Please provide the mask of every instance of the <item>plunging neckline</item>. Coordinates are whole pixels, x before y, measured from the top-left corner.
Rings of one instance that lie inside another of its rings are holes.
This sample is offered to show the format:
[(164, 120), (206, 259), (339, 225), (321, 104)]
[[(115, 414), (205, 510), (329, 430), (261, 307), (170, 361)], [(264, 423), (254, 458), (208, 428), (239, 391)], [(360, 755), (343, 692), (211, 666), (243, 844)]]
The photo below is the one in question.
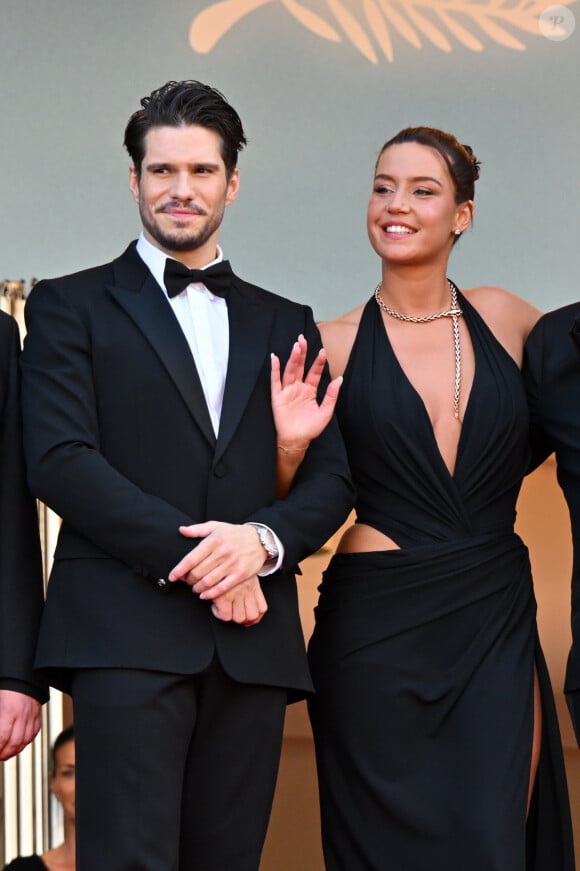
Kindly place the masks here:
[(377, 307), (381, 328), (388, 350), (394, 361), (397, 370), (416, 399), (424, 417), (428, 428), (433, 446), (442, 466), (451, 480), (455, 480), (461, 454), (466, 421), (469, 419), (472, 402), (472, 397), (478, 374), (478, 363), (476, 347), (465, 313), (465, 299), (458, 289), (458, 297), (461, 301), (466, 329), (472, 345), (474, 358), (474, 372), (465, 407), (465, 411), (460, 426), (460, 431), (455, 451), (453, 472), (445, 461), (435, 434), (435, 430), (424, 400), (422, 396), (410, 379), (399, 360), (391, 342), (385, 322), (381, 312)]

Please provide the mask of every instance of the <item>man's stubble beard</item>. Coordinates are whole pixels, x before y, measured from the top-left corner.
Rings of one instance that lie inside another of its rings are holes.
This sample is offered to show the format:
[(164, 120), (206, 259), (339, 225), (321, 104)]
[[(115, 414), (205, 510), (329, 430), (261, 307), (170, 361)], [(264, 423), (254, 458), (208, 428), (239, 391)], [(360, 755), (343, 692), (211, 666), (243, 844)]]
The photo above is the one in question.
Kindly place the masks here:
[(175, 252), (184, 252), (196, 250), (203, 246), (220, 227), (223, 219), (225, 205), (218, 215), (209, 216), (206, 224), (197, 233), (190, 231), (164, 231), (155, 220), (151, 218), (150, 212), (139, 202), (140, 215), (143, 226), (162, 249)]

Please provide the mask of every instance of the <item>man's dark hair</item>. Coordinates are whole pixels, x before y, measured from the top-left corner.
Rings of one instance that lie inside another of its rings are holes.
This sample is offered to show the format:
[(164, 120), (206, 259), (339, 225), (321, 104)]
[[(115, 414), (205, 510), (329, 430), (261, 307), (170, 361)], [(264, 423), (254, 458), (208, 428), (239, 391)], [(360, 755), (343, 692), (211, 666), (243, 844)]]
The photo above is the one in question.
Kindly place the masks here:
[(142, 163), (145, 152), (145, 137), (151, 128), (163, 126), (179, 127), (189, 125), (197, 125), (214, 131), (219, 135), (221, 143), (220, 151), (229, 180), (237, 164), (238, 154), (247, 142), (240, 117), (223, 95), (215, 88), (194, 80), (186, 80), (181, 82), (170, 81), (154, 91), (148, 96), (141, 99), (141, 109), (132, 114), (125, 131), (124, 144), (133, 162), (137, 176), (140, 177)]

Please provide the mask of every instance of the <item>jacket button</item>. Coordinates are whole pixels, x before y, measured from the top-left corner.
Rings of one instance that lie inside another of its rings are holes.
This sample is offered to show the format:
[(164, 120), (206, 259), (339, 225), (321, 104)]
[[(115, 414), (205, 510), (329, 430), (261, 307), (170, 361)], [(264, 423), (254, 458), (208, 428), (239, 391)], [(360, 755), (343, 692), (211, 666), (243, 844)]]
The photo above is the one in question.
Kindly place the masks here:
[(223, 478), (226, 474), (226, 469), (224, 465), (224, 464), (219, 463), (214, 467), (213, 472), (214, 476), (218, 478)]
[(162, 590), (166, 590), (168, 586), (168, 583), (166, 579), (161, 578), (156, 580), (156, 585), (158, 589)]

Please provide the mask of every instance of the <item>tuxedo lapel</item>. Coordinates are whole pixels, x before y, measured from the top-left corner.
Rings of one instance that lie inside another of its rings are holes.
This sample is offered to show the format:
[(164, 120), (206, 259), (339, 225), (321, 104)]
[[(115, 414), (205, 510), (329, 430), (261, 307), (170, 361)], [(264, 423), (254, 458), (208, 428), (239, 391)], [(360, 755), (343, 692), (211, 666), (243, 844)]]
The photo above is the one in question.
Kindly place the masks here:
[(132, 319), (150, 343), (178, 389), (193, 417), (211, 445), (215, 445), (215, 436), (198, 373), (189, 347), (177, 320), (161, 289), (135, 250), (129, 248), (115, 264), (115, 272), (118, 284), (109, 286), (108, 290)]
[(263, 366), (269, 361), (271, 326), (273, 315), (272, 308), (262, 303), (246, 287), (236, 283), (235, 277), (228, 299), (229, 336), (229, 357), (223, 403), (216, 452), (216, 458), (222, 455), (234, 435)]

